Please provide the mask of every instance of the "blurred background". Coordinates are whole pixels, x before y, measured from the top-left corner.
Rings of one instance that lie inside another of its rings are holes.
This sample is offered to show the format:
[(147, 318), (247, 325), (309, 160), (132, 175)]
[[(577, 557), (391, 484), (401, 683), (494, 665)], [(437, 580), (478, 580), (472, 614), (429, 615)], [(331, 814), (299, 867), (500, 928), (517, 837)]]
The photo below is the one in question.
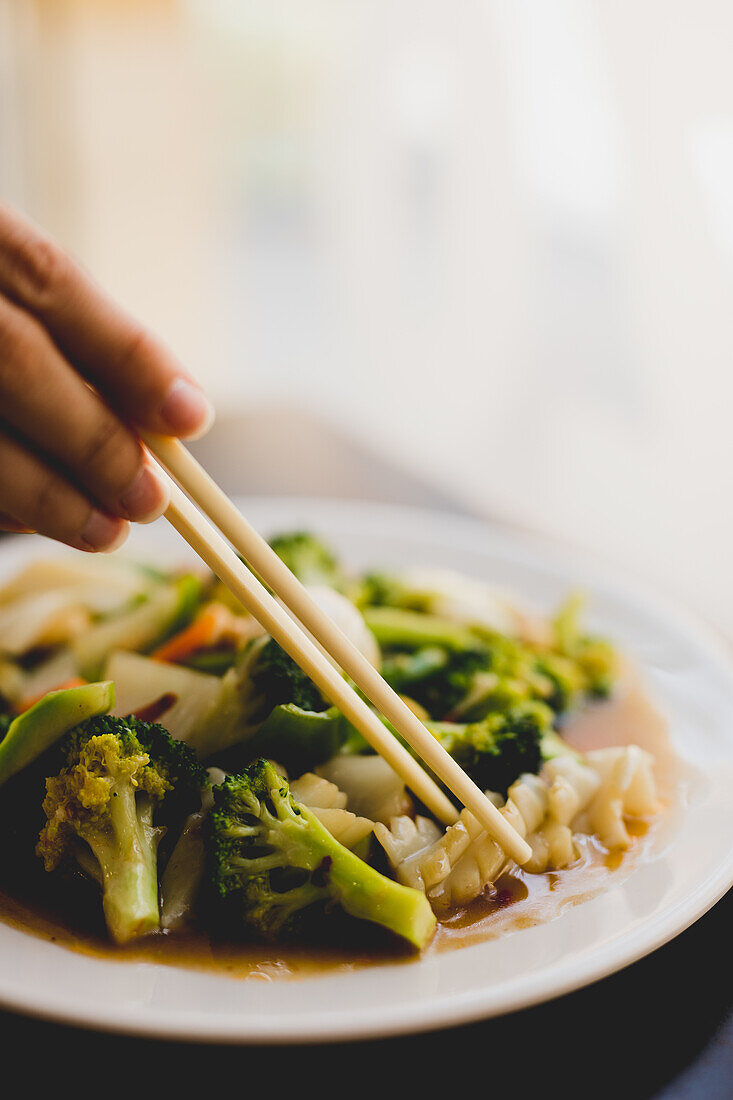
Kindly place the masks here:
[[(400, 470), (465, 508), (581, 544), (687, 603), (712, 622), (733, 633), (733, 452), (730, 423), (733, 392), (733, 7), (722, 0), (341, 0), (0, 0), (0, 193), (56, 236), (121, 300), (166, 339), (214, 398), (222, 431), (244, 444), (238, 423), (253, 423), (254, 469), (296, 470), (310, 454), (314, 493), (326, 488), (340, 461), (337, 449), (317, 451), (331, 429), (374, 456), (375, 469)], [(291, 424), (279, 442), (265, 425)]]

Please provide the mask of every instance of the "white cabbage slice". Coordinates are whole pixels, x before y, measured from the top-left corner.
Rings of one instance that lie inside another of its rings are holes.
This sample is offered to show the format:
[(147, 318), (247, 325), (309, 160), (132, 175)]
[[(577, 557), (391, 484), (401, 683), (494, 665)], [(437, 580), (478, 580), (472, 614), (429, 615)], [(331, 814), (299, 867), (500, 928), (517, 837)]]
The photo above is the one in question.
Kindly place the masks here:
[[(213, 796), (211, 788), (206, 788), (202, 793), (202, 801), (200, 810), (190, 814), (186, 820), (161, 877), (161, 926), (164, 930), (171, 931), (181, 928), (191, 923), (205, 868), (204, 822), (213, 805)], [(207, 769), (212, 788), (224, 780), (226, 773), (218, 768), (212, 767)]]
[(9, 655), (18, 656), (37, 646), (56, 645), (69, 642), (86, 631), (91, 623), (91, 613), (110, 612), (126, 603), (129, 595), (95, 584), (85, 583), (27, 594), (0, 605), (0, 650)]
[(347, 808), (358, 815), (362, 815), (374, 821), (389, 822), (393, 817), (412, 813), (413, 804), (404, 782), (384, 759), (377, 755), (358, 755), (338, 754), (326, 763), (317, 767), (315, 772), (333, 783), (347, 796)]

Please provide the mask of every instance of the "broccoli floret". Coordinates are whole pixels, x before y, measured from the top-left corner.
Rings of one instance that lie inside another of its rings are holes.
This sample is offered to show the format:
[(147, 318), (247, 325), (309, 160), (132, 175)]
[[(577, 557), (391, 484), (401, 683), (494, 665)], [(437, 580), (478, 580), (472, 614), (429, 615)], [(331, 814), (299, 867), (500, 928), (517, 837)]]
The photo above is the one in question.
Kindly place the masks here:
[(575, 661), (558, 653), (550, 652), (537, 657), (536, 669), (546, 682), (546, 686), (539, 694), (550, 707), (558, 714), (563, 714), (571, 709), (588, 690), (588, 684), (582, 670)]
[(535, 699), (549, 702), (555, 691), (554, 682), (540, 669), (536, 653), (516, 640), (496, 635), (482, 645), (474, 639), (473, 648), (451, 651), (435, 647), (427, 647), (411, 653), (392, 653), (385, 657), (382, 674), (399, 693), (408, 696), (425, 708), (433, 719), (457, 722), (473, 722), (481, 720), (493, 711), (505, 711), (515, 705)]
[(477, 649), (452, 652), (436, 647), (427, 647), (412, 653), (399, 653), (386, 657), (381, 670), (384, 677), (398, 694), (406, 695), (424, 707), (433, 718), (442, 719), (460, 705), (470, 694), (478, 672), (489, 668), (489, 658), (485, 651)]
[(446, 650), (436, 646), (422, 648), (413, 652), (396, 652), (385, 656), (381, 668), (381, 674), (395, 691), (401, 694), (408, 694), (414, 697), (417, 687), (434, 674), (443, 671), (449, 663), (450, 655)]
[(552, 729), (553, 712), (542, 703), (525, 703), (501, 712), (493, 712), (480, 722), (466, 724), (450, 723), (429, 723), (428, 727), (448, 753), (454, 758), (482, 789), (495, 791), (505, 795), (509, 786), (524, 772), (537, 773), (541, 765), (543, 737)]
[(371, 572), (364, 575), (360, 580), (355, 596), (355, 600), (359, 607), (383, 607), (388, 606), (405, 608), (418, 611), (427, 611), (429, 601), (421, 596), (412, 595), (397, 575), (375, 572)]
[(59, 746), (63, 767), (47, 781), (43, 808), (47, 820), (35, 849), (49, 872), (73, 860), (99, 881), (102, 889), (104, 915), (111, 936), (120, 944), (159, 928), (157, 845), (163, 831), (154, 824), (160, 804), (175, 801), (182, 811), (187, 797), (194, 801), (208, 780), (192, 749), (173, 738), (163, 727), (131, 718), (105, 716), (89, 719), (70, 732)]
[(494, 711), (505, 711), (515, 706), (535, 700), (543, 702), (557, 710), (554, 701), (560, 699), (555, 682), (543, 668), (542, 661), (535, 648), (516, 639), (502, 635), (494, 634), (486, 637), (486, 658), (484, 667), (476, 669), (470, 679), (466, 693), (460, 701), (453, 706), (450, 718), (455, 721), (470, 722), (480, 721)]
[(352, 734), (353, 728), (336, 707), (318, 712), (303, 709), (292, 703), (275, 707), (254, 734), (240, 747), (239, 756), (245, 751), (249, 761), (259, 757), (265, 757), (276, 761), (288, 770), (289, 774), (298, 776), (331, 759), (342, 747)]
[(430, 940), (437, 924), (426, 895), (386, 878), (336, 841), (309, 809), (293, 800), (287, 783), (267, 760), (258, 759), (239, 776), (230, 776), (214, 790), (215, 805), (208, 818), (208, 841), (211, 883), (214, 898), (231, 929), (267, 940), (294, 934), (305, 913), (315, 905), (325, 909), (337, 904), (350, 916), (378, 923), (421, 950)]
[(325, 710), (328, 705), (317, 687), (297, 664), (279, 645), (274, 639), (268, 637), (254, 640), (246, 651), (242, 668), (243, 680), (248, 682), (251, 699), (248, 717), (251, 725), (261, 721), (278, 705), (291, 703), (304, 710), (316, 712)]
[[(269, 717), (273, 715), (270, 732), (279, 711), (292, 707), (310, 717), (319, 718), (330, 706), (307, 675), (270, 636), (261, 636), (248, 642), (237, 658), (236, 665), (227, 671), (222, 679), (219, 700), (192, 732), (186, 734), (185, 739), (194, 747), (202, 761), (232, 751), (237, 766), (261, 755), (270, 755), (270, 748), (249, 752), (249, 743)], [(304, 746), (306, 756), (309, 750)]]
[(333, 551), (318, 538), (309, 532), (297, 531), (276, 536), (270, 540), (270, 547), (303, 584), (312, 585), (325, 585), (339, 589), (343, 586), (344, 576), (337, 558)]
[(574, 663), (578, 676), (582, 682), (582, 690), (586, 695), (597, 698), (604, 698), (608, 696), (618, 675), (618, 656), (613, 647), (604, 639), (595, 637), (584, 632), (581, 625), (585, 600), (581, 593), (568, 598), (553, 621), (553, 629), (555, 640), (554, 648), (557, 653)]
[(548, 648), (541, 648), (504, 635), (486, 634), (482, 643), (474, 639), (473, 648), (448, 650), (431, 645), (411, 652), (388, 651), (384, 656), (382, 674), (400, 694), (407, 695), (426, 708), (432, 718), (461, 722), (478, 722), (494, 711), (504, 711), (516, 705), (534, 700), (546, 703), (558, 715), (565, 714), (587, 696), (599, 697), (613, 680), (612, 650), (603, 642), (578, 642), (572, 655)]
[(394, 688), (425, 706), (434, 718), (448, 717), (462, 721), (476, 721), (493, 712), (530, 699), (545, 701), (558, 715), (567, 712), (584, 699), (607, 697), (618, 674), (618, 658), (608, 642), (585, 633), (581, 626), (582, 598), (570, 597), (553, 621), (551, 637), (546, 643), (526, 641), (471, 622), (468, 617), (447, 615), (433, 593), (407, 584), (398, 576), (370, 573), (362, 579), (357, 601), (384, 654), (384, 672)]

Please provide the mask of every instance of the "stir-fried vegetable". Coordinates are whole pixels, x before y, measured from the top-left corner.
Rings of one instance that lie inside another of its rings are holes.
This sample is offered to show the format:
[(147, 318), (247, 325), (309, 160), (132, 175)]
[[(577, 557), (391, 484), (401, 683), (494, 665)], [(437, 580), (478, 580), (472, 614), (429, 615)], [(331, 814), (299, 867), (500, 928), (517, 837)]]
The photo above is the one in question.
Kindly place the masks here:
[[(426, 946), (447, 906), (468, 904), (488, 888), (508, 861), (466, 811), (449, 831), (427, 817), (389, 765), (371, 749), (303, 671), (212, 577), (169, 573), (116, 562), (90, 566), (88, 576), (71, 556), (60, 563), (32, 563), (0, 591), (0, 799), (35, 798), (47, 817), (36, 849), (54, 880), (70, 867), (99, 883), (109, 935), (119, 943), (154, 931), (197, 927), (241, 937), (282, 938), (340, 913), (389, 931), (418, 950)], [(610, 694), (618, 677), (618, 658), (609, 643), (584, 631), (579, 600), (572, 598), (554, 618), (541, 616), (480, 581), (428, 569), (350, 576), (332, 549), (310, 533), (298, 532), (273, 539), (275, 551), (460, 765), (485, 789), (531, 844), (530, 870), (566, 867), (575, 857), (578, 830), (592, 830), (610, 846), (630, 843), (623, 815), (653, 811), (649, 762), (644, 756), (584, 757), (562, 739), (566, 715)]]
[(68, 734), (62, 748), (62, 770), (46, 780), (46, 793), (43, 806), (47, 819), (36, 849), (48, 872), (72, 860), (98, 881), (102, 891), (104, 914), (110, 934), (120, 944), (157, 929), (159, 922), (157, 850), (161, 832), (155, 821), (157, 808), (171, 799), (196, 797), (207, 778), (193, 752), (158, 725), (107, 716), (85, 721)]

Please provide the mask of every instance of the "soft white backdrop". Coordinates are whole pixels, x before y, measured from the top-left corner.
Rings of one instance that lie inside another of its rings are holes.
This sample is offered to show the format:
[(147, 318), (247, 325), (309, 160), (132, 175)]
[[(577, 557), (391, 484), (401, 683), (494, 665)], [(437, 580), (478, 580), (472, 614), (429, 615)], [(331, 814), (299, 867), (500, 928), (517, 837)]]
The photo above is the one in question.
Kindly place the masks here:
[(62, 239), (115, 293), (169, 340), (226, 412), (282, 399), (316, 410), (472, 504), (587, 545), (650, 579), (733, 633), (733, 449), (730, 430), (733, 350), (733, 8), (722, 0), (460, 0), (150, 0), (146, 3), (0, 0), (0, 179), (1, 189)]

